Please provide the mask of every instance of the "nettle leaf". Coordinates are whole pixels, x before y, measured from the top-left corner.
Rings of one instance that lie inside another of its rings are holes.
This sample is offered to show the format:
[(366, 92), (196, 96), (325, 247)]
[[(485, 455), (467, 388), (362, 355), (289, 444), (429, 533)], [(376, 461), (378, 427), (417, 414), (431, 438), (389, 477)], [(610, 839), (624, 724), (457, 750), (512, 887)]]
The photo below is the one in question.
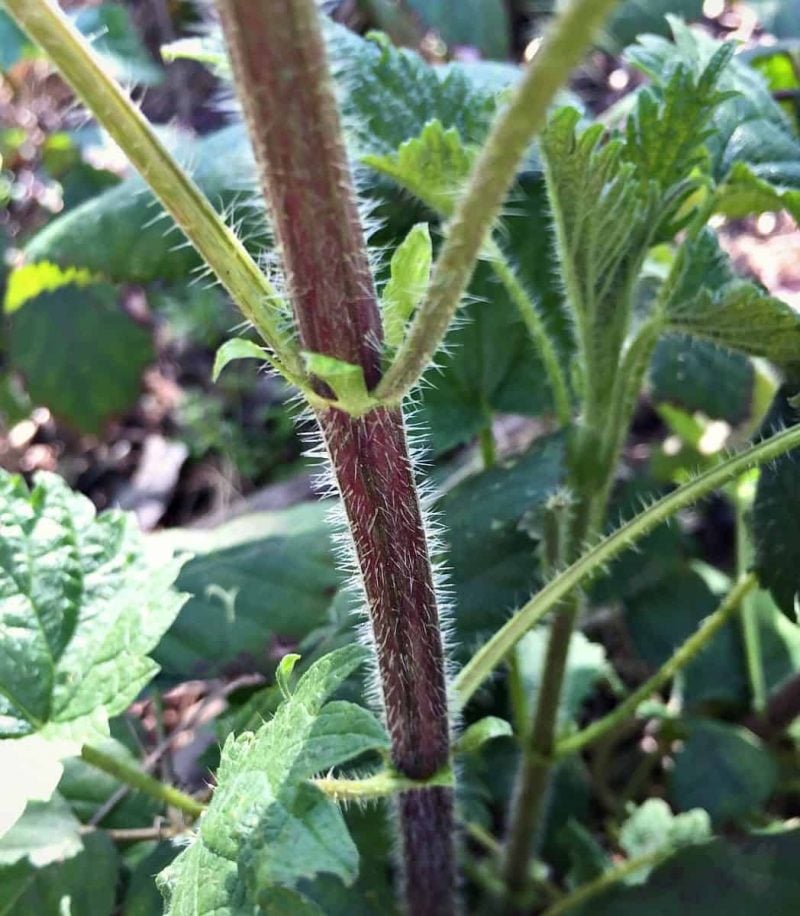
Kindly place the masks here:
[(24, 815), (0, 841), (0, 910), (5, 914), (35, 915), (70, 913), (88, 916), (104, 916), (113, 911), (119, 874), (118, 856), (110, 839), (100, 831), (80, 836), (80, 825), (63, 799), (56, 795), (46, 804), (30, 804)]
[[(707, 812), (699, 808), (677, 815), (673, 814), (666, 802), (661, 799), (648, 799), (631, 813), (619, 830), (619, 844), (629, 857), (633, 858), (661, 851), (666, 853), (684, 846), (704, 842), (712, 838), (711, 822)], [(652, 871), (652, 867), (646, 867), (628, 876), (625, 883), (636, 885), (644, 883)]]
[(655, 869), (646, 884), (637, 886), (620, 885), (596, 897), (575, 912), (576, 916), (640, 916), (643, 912), (671, 914), (678, 905), (682, 916), (706, 916), (714, 912), (723, 912), (728, 916), (750, 916), (757, 912), (790, 913), (794, 911), (800, 898), (800, 878), (796, 865), (800, 849), (800, 829), (789, 829), (781, 832), (757, 834), (740, 838), (718, 839), (681, 849), (665, 863)]
[(303, 350), (302, 355), (308, 372), (323, 381), (333, 393), (336, 401), (342, 405), (349, 413), (360, 413), (366, 411), (375, 403), (367, 390), (363, 367), (323, 354)]
[[(800, 148), (789, 119), (774, 99), (763, 77), (740, 60), (734, 58), (721, 74), (718, 86), (721, 91), (735, 94), (720, 102), (711, 115), (711, 132), (705, 142), (711, 157), (711, 173), (718, 186), (718, 211), (737, 218), (756, 212), (786, 207), (796, 219), (800, 214)], [(669, 17), (675, 43), (653, 35), (641, 36), (637, 44), (627, 49), (626, 59), (657, 81), (664, 81), (680, 64), (698, 76), (719, 51), (720, 44), (704, 33), (690, 30), (681, 20)]]
[(358, 853), (338, 807), (307, 780), (368, 751), (387, 751), (389, 739), (376, 717), (355, 704), (328, 699), (366, 659), (369, 651), (354, 644), (323, 657), (303, 675), (291, 696), (280, 705), (272, 719), (255, 732), (226, 739), (217, 776), (217, 786), (193, 844), (182, 852), (158, 879), (167, 900), (166, 913), (170, 916), (200, 916), (213, 913), (250, 914), (262, 900), (269, 901), (274, 885), (282, 892), (294, 890), (300, 881), (325, 873), (351, 884), (358, 874)]
[(693, 411), (700, 411), (712, 419), (722, 419), (736, 425), (748, 417), (752, 409), (755, 389), (755, 373), (752, 362), (743, 354), (719, 347), (709, 341), (681, 334), (667, 334), (657, 343), (650, 369), (650, 381), (653, 401), (674, 403)]
[[(57, 416), (84, 432), (97, 432), (108, 419), (129, 409), (139, 397), (143, 369), (155, 358), (151, 333), (122, 310), (115, 288), (105, 283), (88, 283), (82, 278), (72, 281), (68, 270), (63, 277), (64, 283), (53, 288), (43, 287), (43, 291), (21, 304), (17, 298), (10, 302), (15, 307), (10, 322), (8, 349), (12, 365), (24, 376), (28, 393), (33, 401), (47, 407)], [(51, 266), (45, 264), (46, 273), (50, 274)]]
[(172, 529), (149, 536), (155, 549), (188, 551), (194, 554), (181, 570), (176, 586), (191, 597), (160, 644), (155, 657), (167, 673), (182, 677), (213, 676), (244, 657), (253, 670), (272, 672), (271, 645), (276, 636), (297, 642), (322, 623), (342, 583), (331, 550), (331, 531), (326, 518), (331, 503), (306, 503), (284, 511), (251, 513), (210, 529)]
[[(756, 551), (756, 567), (761, 583), (769, 589), (781, 610), (792, 620), (798, 621), (800, 602), (800, 540), (788, 534), (795, 530), (800, 509), (800, 450), (795, 449), (765, 466), (760, 474), (752, 516), (753, 535)], [(795, 425), (798, 421), (798, 410), (790, 405), (789, 395), (795, 393), (796, 385), (779, 391), (768, 426)]]
[(667, 292), (664, 308), (666, 320), (672, 330), (704, 338), (714, 343), (755, 356), (765, 357), (779, 363), (800, 362), (800, 315), (789, 306), (759, 289), (755, 284), (736, 279), (727, 254), (722, 251), (715, 233), (709, 229), (705, 230), (682, 246), (678, 255), (678, 279)]
[(715, 825), (741, 820), (761, 807), (774, 791), (777, 782), (778, 768), (769, 751), (758, 738), (744, 728), (723, 722), (696, 719), (688, 721), (688, 735), (676, 757), (669, 781), (670, 797), (679, 808), (686, 810), (698, 807), (705, 809)]
[(454, 210), (455, 204), (473, 165), (476, 153), (475, 148), (467, 148), (455, 127), (445, 129), (439, 120), (430, 120), (420, 134), (404, 141), (396, 151), (389, 154), (368, 154), (361, 157), (364, 164), (393, 180), (413, 194), (439, 215), (450, 216)]
[(381, 299), (381, 307), (386, 344), (394, 349), (401, 344), (405, 335), (405, 326), (420, 303), (428, 286), (432, 264), (432, 246), (429, 228), (425, 222), (415, 225), (392, 255), (389, 280), (384, 288)]
[[(52, 761), (78, 752), (82, 743), (108, 734), (108, 718), (123, 712), (158, 671), (158, 665), (147, 656), (176, 617), (184, 598), (171, 589), (182, 563), (163, 551), (158, 561), (145, 554), (142, 539), (132, 518), (114, 512), (96, 517), (90, 500), (72, 492), (56, 475), (39, 475), (31, 492), (20, 478), (3, 473), (0, 481), (0, 738), (15, 742), (11, 748), (31, 760), (34, 747), (41, 765), (57, 780), (61, 769), (52, 767)], [(6, 784), (9, 799), (42, 798), (43, 788), (33, 771), (18, 773), (19, 783), (12, 789)]]
[(598, 123), (580, 133), (576, 132), (581, 115), (576, 109), (566, 108), (555, 113), (542, 134), (541, 146), (554, 222), (558, 254), (569, 304), (575, 315), (583, 352), (592, 368), (591, 375), (594, 384), (610, 389), (623, 341), (627, 332), (633, 285), (640, 271), (653, 231), (658, 200), (655, 186), (643, 187), (636, 179), (636, 165), (624, 160), (624, 142), (618, 137), (603, 143), (606, 128)]

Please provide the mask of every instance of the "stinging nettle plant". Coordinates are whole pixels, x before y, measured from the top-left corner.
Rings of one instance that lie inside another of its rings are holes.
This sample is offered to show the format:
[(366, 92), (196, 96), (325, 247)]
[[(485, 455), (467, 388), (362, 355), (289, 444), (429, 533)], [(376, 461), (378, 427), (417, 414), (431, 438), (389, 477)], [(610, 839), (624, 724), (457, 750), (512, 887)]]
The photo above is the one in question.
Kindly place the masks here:
[[(358, 851), (342, 815), (343, 806), (391, 798), (397, 835), (398, 897), (407, 913), (445, 915), (461, 911), (459, 774), (470, 749), (512, 730), (506, 721), (485, 717), (458, 734), (469, 705), (504, 665), (518, 686), (517, 647), (550, 614), (536, 693), (517, 704), (513, 718), (521, 753), (503, 841), (484, 891), (511, 914), (544, 907), (532, 863), (555, 766), (635, 719), (638, 707), (686, 667), (754, 594), (759, 581), (748, 560), (716, 611), (635, 691), (583, 730), (562, 728), (564, 685), (587, 586), (614, 560), (680, 511), (720, 488), (742, 484), (749, 472), (800, 447), (800, 427), (781, 430), (700, 472), (614, 529), (609, 526), (616, 469), (656, 345), (669, 333), (692, 336), (791, 368), (800, 360), (800, 318), (787, 306), (734, 275), (708, 220), (716, 213), (739, 212), (747, 195), (779, 199), (781, 190), (719, 145), (718, 111), (737, 96), (730, 46), (696, 42), (680, 23), (673, 24), (682, 54), (663, 61), (665, 43), (641, 43), (633, 61), (652, 77), (620, 127), (586, 123), (576, 107), (551, 109), (558, 94), (615, 5), (613, 0), (573, 0), (563, 5), (518, 85), (506, 91), (481, 144), (434, 119), (396, 148), (364, 154), (362, 163), (422, 203), (442, 227), (433, 245), (428, 225), (417, 223), (392, 254), (388, 280), (379, 296), (327, 59), (324, 24), (314, 0), (218, 0), (217, 8), (285, 282), (281, 293), (98, 62), (86, 42), (48, 0), (4, 0), (8, 11), (53, 60), (75, 91), (118, 143), (262, 340), (231, 339), (217, 354), (215, 374), (236, 358), (259, 358), (296, 387), (318, 425), (367, 611), (370, 649), (351, 645), (321, 657), (293, 682), (294, 655), (286, 656), (276, 673), (283, 700), (269, 722), (226, 740), (208, 806), (112, 760), (97, 744), (103, 730), (64, 688), (58, 672), (77, 678), (69, 647), (80, 612), (69, 607), (46, 648), (55, 675), (52, 690), (39, 690), (37, 709), (12, 691), (13, 665), (1, 669), (3, 737), (52, 741), (56, 759), (79, 750), (84, 761), (197, 818), (194, 838), (159, 878), (168, 914), (323, 912), (306, 892), (309, 880), (326, 873), (352, 884), (358, 873)], [(457, 668), (449, 661), (435, 548), (408, 445), (407, 421), (415, 388), (436, 358), (479, 263), (504, 287), (539, 353), (552, 401), (564, 474), (540, 505), (536, 523), (544, 585)], [(529, 295), (509, 252), (502, 219), (519, 170), (537, 136), (559, 279), (571, 329), (563, 347)], [(647, 815), (669, 819), (669, 845), (632, 854), (627, 865), (554, 900), (547, 913), (565, 912), (627, 877), (655, 867), (680, 846), (708, 839), (709, 825), (690, 813), (673, 818), (650, 801)], [(68, 498), (52, 480), (29, 494), (17, 483), (3, 484), (28, 520), (47, 517), (51, 499), (59, 526), (70, 529)], [(339, 688), (371, 657), (381, 720), (357, 704), (334, 698)], [(180, 607), (173, 595), (137, 650), (143, 677), (153, 674), (146, 656)], [(330, 773), (363, 755), (384, 762), (366, 775)], [(106, 702), (105, 717), (121, 712), (142, 684)], [(39, 544), (40, 530), (31, 521), (13, 534), (20, 544)], [(760, 662), (751, 627), (747, 651), (756, 678)], [(753, 499), (737, 491), (743, 519)], [(9, 572), (10, 596), (26, 591)], [(634, 834), (645, 806), (625, 826)]]

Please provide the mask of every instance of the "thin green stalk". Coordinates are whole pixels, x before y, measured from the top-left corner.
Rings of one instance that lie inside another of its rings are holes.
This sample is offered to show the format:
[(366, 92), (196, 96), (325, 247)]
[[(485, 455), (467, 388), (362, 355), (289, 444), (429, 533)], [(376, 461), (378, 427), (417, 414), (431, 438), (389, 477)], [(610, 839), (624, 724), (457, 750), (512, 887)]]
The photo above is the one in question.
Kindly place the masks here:
[(792, 427), (735, 455), (677, 488), (595, 545), (559, 575), (548, 583), (528, 602), (468, 661), (455, 680), (453, 695), (457, 706), (463, 707), (524, 634), (570, 593), (612, 560), (682, 509), (705, 497), (751, 468), (772, 460), (800, 445), (800, 427)]
[(389, 797), (400, 792), (435, 787), (453, 788), (453, 774), (449, 769), (423, 780), (414, 780), (393, 771), (385, 770), (363, 778), (318, 777), (311, 780), (312, 784), (325, 794), (339, 802), (362, 801)]
[[(753, 710), (759, 713), (764, 711), (767, 701), (767, 689), (762, 658), (761, 637), (757, 617), (758, 608), (752, 596), (748, 596), (741, 604), (740, 617), (742, 641), (751, 694)], [(745, 481), (735, 488), (734, 497), (736, 511), (737, 569), (741, 576), (753, 565), (753, 547), (749, 532), (747, 513), (748, 500), (745, 491), (752, 489)]]
[(44, 0), (4, 0), (5, 7), (20, 26), (50, 57), (65, 79), (119, 146), (230, 294), (244, 315), (256, 328), (272, 351), (270, 362), (291, 381), (303, 389), (305, 374), (294, 342), (280, 325), (282, 309), (281, 299), (233, 231), (222, 219), (208, 200), (166, 149), (142, 114), (108, 74), (89, 44), (55, 3)]
[(388, 402), (399, 402), (426, 370), (446, 333), (508, 191), (514, 180), (519, 164), (534, 138), (545, 122), (549, 106), (593, 40), (617, 0), (571, 0), (553, 22), (509, 103), (495, 122), (475, 165), (464, 193), (457, 204), (425, 298), (395, 359), (377, 389), (377, 396)]
[(497, 453), (496, 444), (490, 419), (486, 426), (481, 429), (478, 435), (478, 439), (480, 451), (484, 469), (489, 469), (495, 465), (497, 458)]
[(579, 887), (553, 904), (544, 912), (541, 916), (560, 916), (584, 904), (588, 901), (636, 872), (646, 868), (654, 868), (670, 857), (673, 853), (673, 849), (661, 849), (626, 861), (617, 867), (605, 872), (594, 880)]
[(90, 765), (112, 776), (121, 782), (168, 805), (178, 809), (193, 818), (197, 818), (205, 811), (205, 806), (190, 796), (107, 754), (89, 745), (84, 745), (81, 750), (81, 758)]
[(552, 390), (556, 415), (561, 426), (567, 426), (572, 416), (572, 406), (565, 374), (562, 369), (561, 360), (534, 302), (530, 298), (501, 248), (494, 239), (489, 239), (485, 249), (489, 257), (489, 263), (518, 311), (542, 360), (544, 369)]
[(576, 753), (621, 725), (634, 715), (639, 705), (659, 690), (694, 659), (730, 619), (744, 600), (757, 587), (757, 578), (753, 573), (741, 578), (719, 606), (701, 625), (673, 654), (657, 672), (608, 714), (581, 731), (560, 741), (555, 750), (556, 758), (562, 758)]

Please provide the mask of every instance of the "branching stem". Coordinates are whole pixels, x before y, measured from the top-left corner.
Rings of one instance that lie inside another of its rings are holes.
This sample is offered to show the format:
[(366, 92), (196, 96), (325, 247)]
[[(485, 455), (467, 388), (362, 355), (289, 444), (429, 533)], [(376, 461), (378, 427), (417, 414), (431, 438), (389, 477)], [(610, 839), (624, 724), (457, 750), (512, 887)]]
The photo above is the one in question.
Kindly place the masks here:
[(545, 122), (549, 106), (591, 43), (616, 0), (570, 0), (552, 24), (507, 107), (497, 119), (477, 160), (463, 195), (458, 202), (435, 267), (427, 294), (394, 361), (377, 389), (377, 397), (388, 402), (399, 402), (427, 369), (446, 333), (469, 281), (482, 248), (487, 240), (525, 152)]
[(678, 672), (687, 666), (731, 618), (743, 601), (757, 587), (757, 578), (752, 573), (741, 578), (719, 606), (701, 625), (673, 654), (654, 675), (633, 692), (611, 712), (581, 731), (562, 740), (555, 749), (556, 758), (562, 758), (575, 753), (612, 731), (634, 716), (639, 705), (668, 683)]
[(696, 477), (662, 498), (637, 516), (603, 539), (560, 574), (549, 582), (506, 623), (466, 664), (454, 682), (454, 695), (459, 706), (463, 707), (483, 683), (501, 663), (520, 638), (570, 593), (600, 571), (602, 567), (684, 508), (702, 499), (749, 469), (770, 461), (791, 450), (800, 447), (800, 427), (793, 427), (739, 453)]

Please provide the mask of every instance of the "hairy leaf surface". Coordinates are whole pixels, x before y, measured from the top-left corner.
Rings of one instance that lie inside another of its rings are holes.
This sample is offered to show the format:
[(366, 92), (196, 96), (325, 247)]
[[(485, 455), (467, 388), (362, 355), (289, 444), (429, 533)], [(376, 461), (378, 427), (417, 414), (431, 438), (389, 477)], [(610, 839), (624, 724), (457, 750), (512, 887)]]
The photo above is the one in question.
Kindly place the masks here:
[(379, 722), (361, 706), (328, 699), (369, 654), (364, 648), (352, 645), (325, 656), (306, 672), (272, 719), (255, 732), (229, 737), (223, 748), (214, 795), (191, 846), (183, 851), (160, 878), (170, 916), (199, 916), (213, 913), (250, 914), (261, 900), (268, 901), (274, 885), (282, 892), (293, 890), (301, 880), (326, 872), (349, 884), (356, 879), (359, 856), (338, 806), (308, 782), (309, 778), (369, 751), (388, 749), (388, 737)]

